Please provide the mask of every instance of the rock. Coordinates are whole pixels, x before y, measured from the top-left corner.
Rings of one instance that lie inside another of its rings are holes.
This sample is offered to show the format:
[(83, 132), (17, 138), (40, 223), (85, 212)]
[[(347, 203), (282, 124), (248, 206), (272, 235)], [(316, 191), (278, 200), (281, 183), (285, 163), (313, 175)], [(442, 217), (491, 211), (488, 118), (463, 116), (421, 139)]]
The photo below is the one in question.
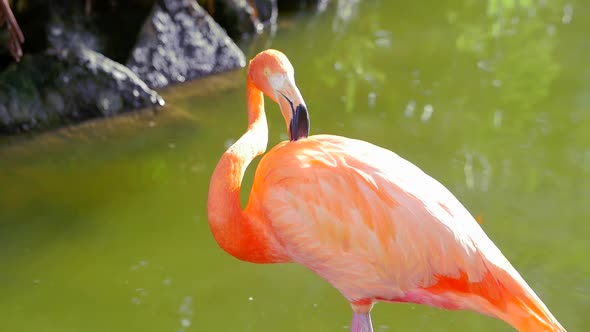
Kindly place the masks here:
[[(82, 46), (93, 50), (121, 63), (125, 63), (128, 59), (142, 25), (153, 8), (154, 0), (97, 1), (93, 0), (22, 0), (13, 2), (13, 9), (24, 34), (27, 40), (23, 46), (25, 54), (34, 54), (41, 53), (48, 49), (77, 48)], [(14, 61), (5, 47), (8, 35), (5, 28), (0, 28), (0, 69), (4, 69)]]
[(80, 48), (89, 49), (104, 54), (100, 34), (93, 30), (88, 18), (80, 13), (75, 12), (65, 16), (52, 15), (51, 19), (46, 24), (48, 49), (61, 49)]
[(239, 40), (251, 35), (261, 33), (264, 28), (270, 28), (272, 32), (276, 28), (278, 12), (308, 11), (321, 12), (325, 10), (328, 4), (328, 0), (199, 0), (199, 2), (209, 13), (227, 32), (229, 36), (235, 40)]
[(21, 64), (10, 67), (0, 74), (0, 134), (9, 134), (23, 131), (53, 128), (86, 119), (113, 115), (134, 109), (164, 105), (164, 100), (126, 67), (86, 48), (72, 48), (56, 51), (47, 51), (33, 56), (25, 55)]
[(135, 47), (127, 64), (130, 68), (152, 88), (161, 88), (170, 84), (182, 82), (214, 73), (218, 73), (245, 66), (246, 62), (244, 55), (218, 24), (193, 0), (162, 0), (157, 2), (148, 18), (145, 22)]
[[(282, 12), (283, 11), (291, 11), (309, 9), (315, 10), (319, 12), (325, 10), (328, 4), (329, 0), (278, 0), (278, 10)], [(349, 1), (343, 1), (346, 2), (351, 2)]]
[(278, 13), (277, 0), (255, 0), (254, 3), (256, 8), (255, 9), (259, 20), (263, 25), (267, 26), (271, 26), (276, 25), (277, 21)]
[(258, 17), (258, 11), (252, 7), (249, 0), (201, 0), (200, 2), (212, 17), (226, 32), (233, 40), (239, 40), (244, 37), (257, 34), (262, 31), (263, 25)]

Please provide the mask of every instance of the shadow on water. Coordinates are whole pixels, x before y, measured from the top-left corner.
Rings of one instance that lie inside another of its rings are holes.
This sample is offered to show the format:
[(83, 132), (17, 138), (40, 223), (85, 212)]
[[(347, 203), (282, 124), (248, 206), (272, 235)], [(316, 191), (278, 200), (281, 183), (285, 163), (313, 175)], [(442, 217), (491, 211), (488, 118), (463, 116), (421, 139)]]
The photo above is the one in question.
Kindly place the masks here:
[[(296, 70), (296, 79), (310, 110), (312, 133), (329, 133), (358, 138), (386, 147), (412, 161), (450, 188), (474, 215), (483, 215), (483, 227), (568, 330), (575, 331), (590, 327), (585, 310), (590, 306), (589, 222), (590, 212), (590, 114), (587, 30), (590, 24), (582, 19), (590, 9), (583, 1), (493, 1), (436, 2), (427, 6), (411, 2), (367, 1), (336, 1), (322, 15), (295, 15), (283, 18), (274, 36), (264, 36), (246, 47), (249, 57), (266, 47), (280, 48), (291, 58)], [(146, 111), (5, 142), (0, 148), (0, 277), (2, 328), (25, 331), (116, 331), (129, 330), (160, 331), (346, 330), (351, 309), (334, 289), (300, 266), (289, 265), (262, 266), (238, 262), (221, 251), (211, 237), (206, 220), (206, 201), (209, 177), (222, 151), (245, 131), (245, 72), (241, 70), (162, 91), (169, 104), (160, 112)], [(511, 331), (507, 325), (481, 315), (401, 305), (377, 305), (374, 319), (376, 331)], [(271, 146), (287, 137), (277, 106), (267, 101)], [(254, 167), (249, 168), (246, 183), (250, 183)]]

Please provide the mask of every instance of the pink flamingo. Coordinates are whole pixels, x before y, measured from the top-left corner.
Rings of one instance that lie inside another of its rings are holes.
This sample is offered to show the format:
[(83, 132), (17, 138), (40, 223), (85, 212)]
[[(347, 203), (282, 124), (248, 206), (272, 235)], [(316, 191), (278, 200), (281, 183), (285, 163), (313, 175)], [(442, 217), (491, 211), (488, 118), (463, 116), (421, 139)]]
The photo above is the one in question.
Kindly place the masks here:
[(24, 36), (18, 24), (10, 7), (8, 0), (0, 0), (0, 27), (6, 22), (9, 33), (8, 39), (8, 48), (11, 54), (18, 63), (23, 55), (21, 44), (25, 43), (24, 42)]
[[(328, 135), (309, 136), (309, 118), (303, 98), (295, 84), (293, 67), (285, 55), (275, 50), (265, 50), (250, 61), (247, 79), (247, 102), (248, 125), (246, 133), (223, 154), (211, 178), (208, 200), (208, 217), (211, 230), (220, 247), (238, 259), (256, 263), (296, 262), (302, 264), (326, 280), (343, 294), (353, 308), (351, 332), (372, 332), (370, 311), (375, 302), (410, 302), (443, 308), (472, 310), (501, 319), (520, 331), (566, 331), (483, 231), (468, 211), (444, 186), (414, 165), (390, 151), (360, 140)], [(268, 131), (264, 109), (263, 93), (279, 105), (290, 135), (290, 141), (280, 143), (265, 155), (258, 166), (247, 206), (242, 210), (239, 197), (243, 174), (251, 161), (266, 151)]]

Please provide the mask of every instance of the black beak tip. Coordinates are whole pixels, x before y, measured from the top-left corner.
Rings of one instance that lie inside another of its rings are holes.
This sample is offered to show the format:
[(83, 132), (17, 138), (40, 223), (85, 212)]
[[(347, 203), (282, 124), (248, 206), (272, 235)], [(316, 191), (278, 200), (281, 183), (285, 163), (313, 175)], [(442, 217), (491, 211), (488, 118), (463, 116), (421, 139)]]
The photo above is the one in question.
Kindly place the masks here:
[(309, 137), (310, 123), (309, 114), (305, 105), (301, 104), (295, 108), (294, 112), (293, 117), (290, 124), (290, 140), (295, 141), (299, 139)]

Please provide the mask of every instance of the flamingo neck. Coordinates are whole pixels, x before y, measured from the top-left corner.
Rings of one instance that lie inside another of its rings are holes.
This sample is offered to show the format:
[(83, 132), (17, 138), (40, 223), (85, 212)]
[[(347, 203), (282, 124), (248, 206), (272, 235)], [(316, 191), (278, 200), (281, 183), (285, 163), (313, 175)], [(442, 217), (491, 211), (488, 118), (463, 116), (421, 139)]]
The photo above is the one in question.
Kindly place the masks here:
[(230, 254), (239, 259), (258, 263), (279, 261), (271, 246), (270, 233), (267, 229), (265, 223), (257, 220), (257, 216), (251, 213), (247, 214), (242, 210), (240, 199), (241, 184), (245, 170), (254, 158), (263, 153), (266, 149), (268, 137), (268, 131), (264, 107), (263, 93), (248, 79), (247, 90), (247, 101), (248, 127), (246, 132), (224, 153), (212, 175), (208, 198), (208, 219), (213, 236), (221, 247)]
[(264, 106), (264, 101), (263, 94), (248, 78), (247, 87), (247, 112), (248, 122), (247, 131), (225, 152), (237, 157), (241, 163), (241, 172), (236, 180), (237, 187), (240, 187), (244, 172), (249, 164), (255, 157), (264, 153), (266, 149), (268, 140), (268, 129)]

